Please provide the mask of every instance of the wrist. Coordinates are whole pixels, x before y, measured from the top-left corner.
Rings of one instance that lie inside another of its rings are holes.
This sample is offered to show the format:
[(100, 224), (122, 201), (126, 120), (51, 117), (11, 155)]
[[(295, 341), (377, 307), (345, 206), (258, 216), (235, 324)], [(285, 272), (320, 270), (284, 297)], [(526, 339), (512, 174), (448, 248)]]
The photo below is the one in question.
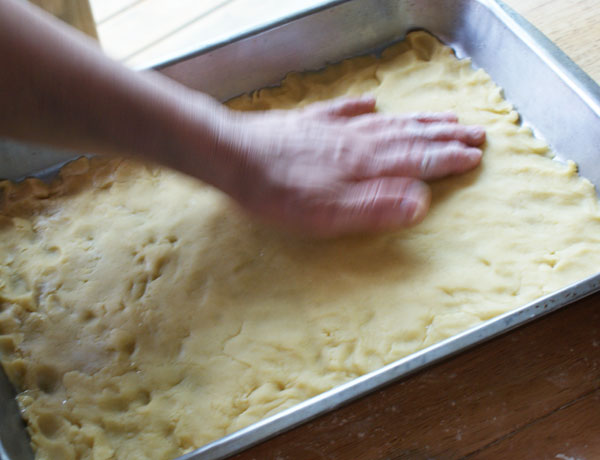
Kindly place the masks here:
[[(243, 115), (233, 111), (208, 96), (190, 91), (179, 105), (179, 109), (183, 114), (175, 124), (174, 128), (176, 132), (176, 145), (167, 161), (168, 166), (195, 177), (231, 195), (240, 176), (240, 172), (243, 167)], [(173, 117), (174, 122), (179, 117)]]
[(226, 121), (228, 110), (214, 99), (174, 83), (173, 85), (161, 85), (165, 103), (158, 107), (154, 132), (141, 133), (146, 136), (148, 141), (147, 151), (138, 153), (149, 156), (153, 161), (211, 183), (211, 178), (217, 157), (219, 133)]

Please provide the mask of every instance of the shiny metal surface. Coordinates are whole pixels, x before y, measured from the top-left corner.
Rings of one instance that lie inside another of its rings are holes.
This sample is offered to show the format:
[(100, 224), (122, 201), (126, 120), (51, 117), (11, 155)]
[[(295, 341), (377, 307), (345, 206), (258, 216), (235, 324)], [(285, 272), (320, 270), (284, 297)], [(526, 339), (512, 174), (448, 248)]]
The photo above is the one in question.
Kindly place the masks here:
[[(483, 67), (505, 91), (505, 97), (514, 104), (526, 123), (549, 142), (561, 158), (573, 160), (579, 164), (581, 174), (600, 186), (600, 172), (596, 159), (600, 153), (600, 88), (547, 39), (524, 20), (496, 0), (330, 0), (317, 7), (277, 21), (157, 66), (165, 74), (189, 86), (209, 93), (222, 100), (253, 89), (275, 84), (288, 72), (315, 69), (351, 56), (377, 51), (403, 37), (410, 29), (425, 28), (454, 48), (459, 57), (472, 57), (474, 67)], [(221, 459), (298, 425), (422, 368), (600, 290), (599, 274), (478, 326), (325, 393), (183, 456), (179, 460)], [(0, 459), (29, 460), (31, 455), (21, 436), (3, 429), (7, 423), (15, 425), (14, 411), (8, 405), (12, 397), (0, 376), (0, 401), (6, 409), (0, 412), (0, 437), (7, 451), (0, 450)], [(30, 163), (26, 171), (38, 171), (42, 168)], [(0, 155), (0, 177), (4, 174), (2, 157)], [(23, 448), (21, 453), (8, 450), (16, 446)], [(48, 157), (41, 154), (46, 168)]]
[(16, 394), (4, 372), (0, 372), (0, 460), (33, 460), (34, 457), (30, 447), (24, 424), (20, 416), (19, 409), (15, 398)]
[(44, 177), (56, 172), (60, 166), (69, 161), (80, 156), (69, 152), (62, 152), (38, 146), (29, 145), (14, 141), (5, 139), (0, 139), (0, 179), (8, 179), (16, 181), (32, 175)]

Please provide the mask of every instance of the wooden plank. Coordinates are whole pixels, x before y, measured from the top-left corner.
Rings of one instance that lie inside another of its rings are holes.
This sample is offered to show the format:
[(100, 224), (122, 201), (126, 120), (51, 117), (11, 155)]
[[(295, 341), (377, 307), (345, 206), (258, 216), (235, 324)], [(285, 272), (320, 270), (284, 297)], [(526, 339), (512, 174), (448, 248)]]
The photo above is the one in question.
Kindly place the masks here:
[(80, 30), (93, 38), (98, 39), (94, 18), (93, 18), (89, 2), (86, 0), (29, 0), (33, 3), (76, 28)]
[(130, 56), (159, 42), (180, 28), (201, 19), (220, 5), (231, 0), (174, 0), (167, 2), (163, 0), (146, 0), (126, 9), (121, 13), (98, 25), (98, 33), (103, 47), (107, 54), (119, 60), (125, 60)]
[[(341, 459), (384, 459), (459, 458), (477, 452), (480, 456), (489, 445), (527, 427), (531, 430), (533, 422), (600, 388), (600, 295), (596, 295), (418, 374), (253, 448), (232, 458), (239, 460), (279, 458), (288, 460), (314, 458)], [(597, 437), (597, 425), (584, 430), (580, 439)], [(503, 454), (488, 458), (513, 458)]]
[(533, 423), (521, 430), (468, 457), (469, 460), (493, 460), (501, 458), (526, 458), (571, 460), (596, 459), (600, 457), (600, 438), (597, 434), (600, 427), (600, 390), (597, 390)]
[(90, 4), (96, 24), (101, 24), (115, 16), (122, 13), (129, 8), (144, 1), (145, 0), (90, 0)]
[(225, 38), (258, 25), (266, 23), (306, 8), (322, 3), (322, 0), (267, 0), (230, 0), (214, 10), (209, 14), (197, 20), (156, 42), (151, 47), (147, 47), (127, 57), (125, 62), (129, 65), (137, 67), (166, 60), (187, 51), (193, 51), (206, 44), (211, 43), (221, 38)]
[(502, 0), (523, 16), (559, 46), (567, 55), (596, 81), (600, 81), (600, 60), (597, 49), (600, 38), (600, 3), (596, 0)]

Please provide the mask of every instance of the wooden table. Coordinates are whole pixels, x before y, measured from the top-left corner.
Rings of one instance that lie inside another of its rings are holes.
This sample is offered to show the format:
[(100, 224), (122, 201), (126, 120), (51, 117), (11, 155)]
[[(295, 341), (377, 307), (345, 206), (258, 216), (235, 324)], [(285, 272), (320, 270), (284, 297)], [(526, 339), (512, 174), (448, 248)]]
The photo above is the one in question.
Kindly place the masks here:
[[(366, 397), (337, 411), (275, 438), (234, 457), (238, 460), (263, 459), (457, 459), (537, 459), (587, 460), (600, 458), (600, 293), (548, 316)], [(596, 0), (504, 0), (512, 7), (545, 33), (596, 81), (600, 81), (600, 3)]]
[(596, 0), (502, 0), (529, 21), (560, 47), (567, 55), (596, 81), (600, 83), (600, 2)]

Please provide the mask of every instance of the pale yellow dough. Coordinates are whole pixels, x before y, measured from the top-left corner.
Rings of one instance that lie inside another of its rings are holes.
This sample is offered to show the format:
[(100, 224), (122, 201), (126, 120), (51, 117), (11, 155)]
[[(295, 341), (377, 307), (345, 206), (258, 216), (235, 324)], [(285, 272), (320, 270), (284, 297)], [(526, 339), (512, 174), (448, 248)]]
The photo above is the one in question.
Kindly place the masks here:
[(266, 89), (229, 103), (239, 109), (291, 108), (321, 99), (368, 92), (376, 96), (379, 111), (388, 112), (455, 110), (463, 123), (486, 125), (488, 138), (481, 166), (469, 174), (432, 183), (433, 201), (429, 216), (417, 227), (391, 234), (320, 241), (304, 240), (269, 229), (249, 220), (219, 192), (178, 174), (126, 162), (79, 161), (63, 169), (61, 180), (48, 187), (34, 180), (18, 186), (2, 183), (0, 229), (0, 346), (5, 371), (22, 391), (18, 397), (39, 459), (170, 459), (422, 348), (596, 272), (600, 266), (600, 216), (593, 185), (577, 176), (575, 165), (551, 161), (546, 145), (518, 124), (518, 115), (483, 70), (474, 71), (467, 60), (458, 61), (450, 50), (425, 33), (413, 33), (405, 43), (387, 50), (381, 59), (363, 57), (341, 63), (318, 73), (289, 75), (279, 88)]

